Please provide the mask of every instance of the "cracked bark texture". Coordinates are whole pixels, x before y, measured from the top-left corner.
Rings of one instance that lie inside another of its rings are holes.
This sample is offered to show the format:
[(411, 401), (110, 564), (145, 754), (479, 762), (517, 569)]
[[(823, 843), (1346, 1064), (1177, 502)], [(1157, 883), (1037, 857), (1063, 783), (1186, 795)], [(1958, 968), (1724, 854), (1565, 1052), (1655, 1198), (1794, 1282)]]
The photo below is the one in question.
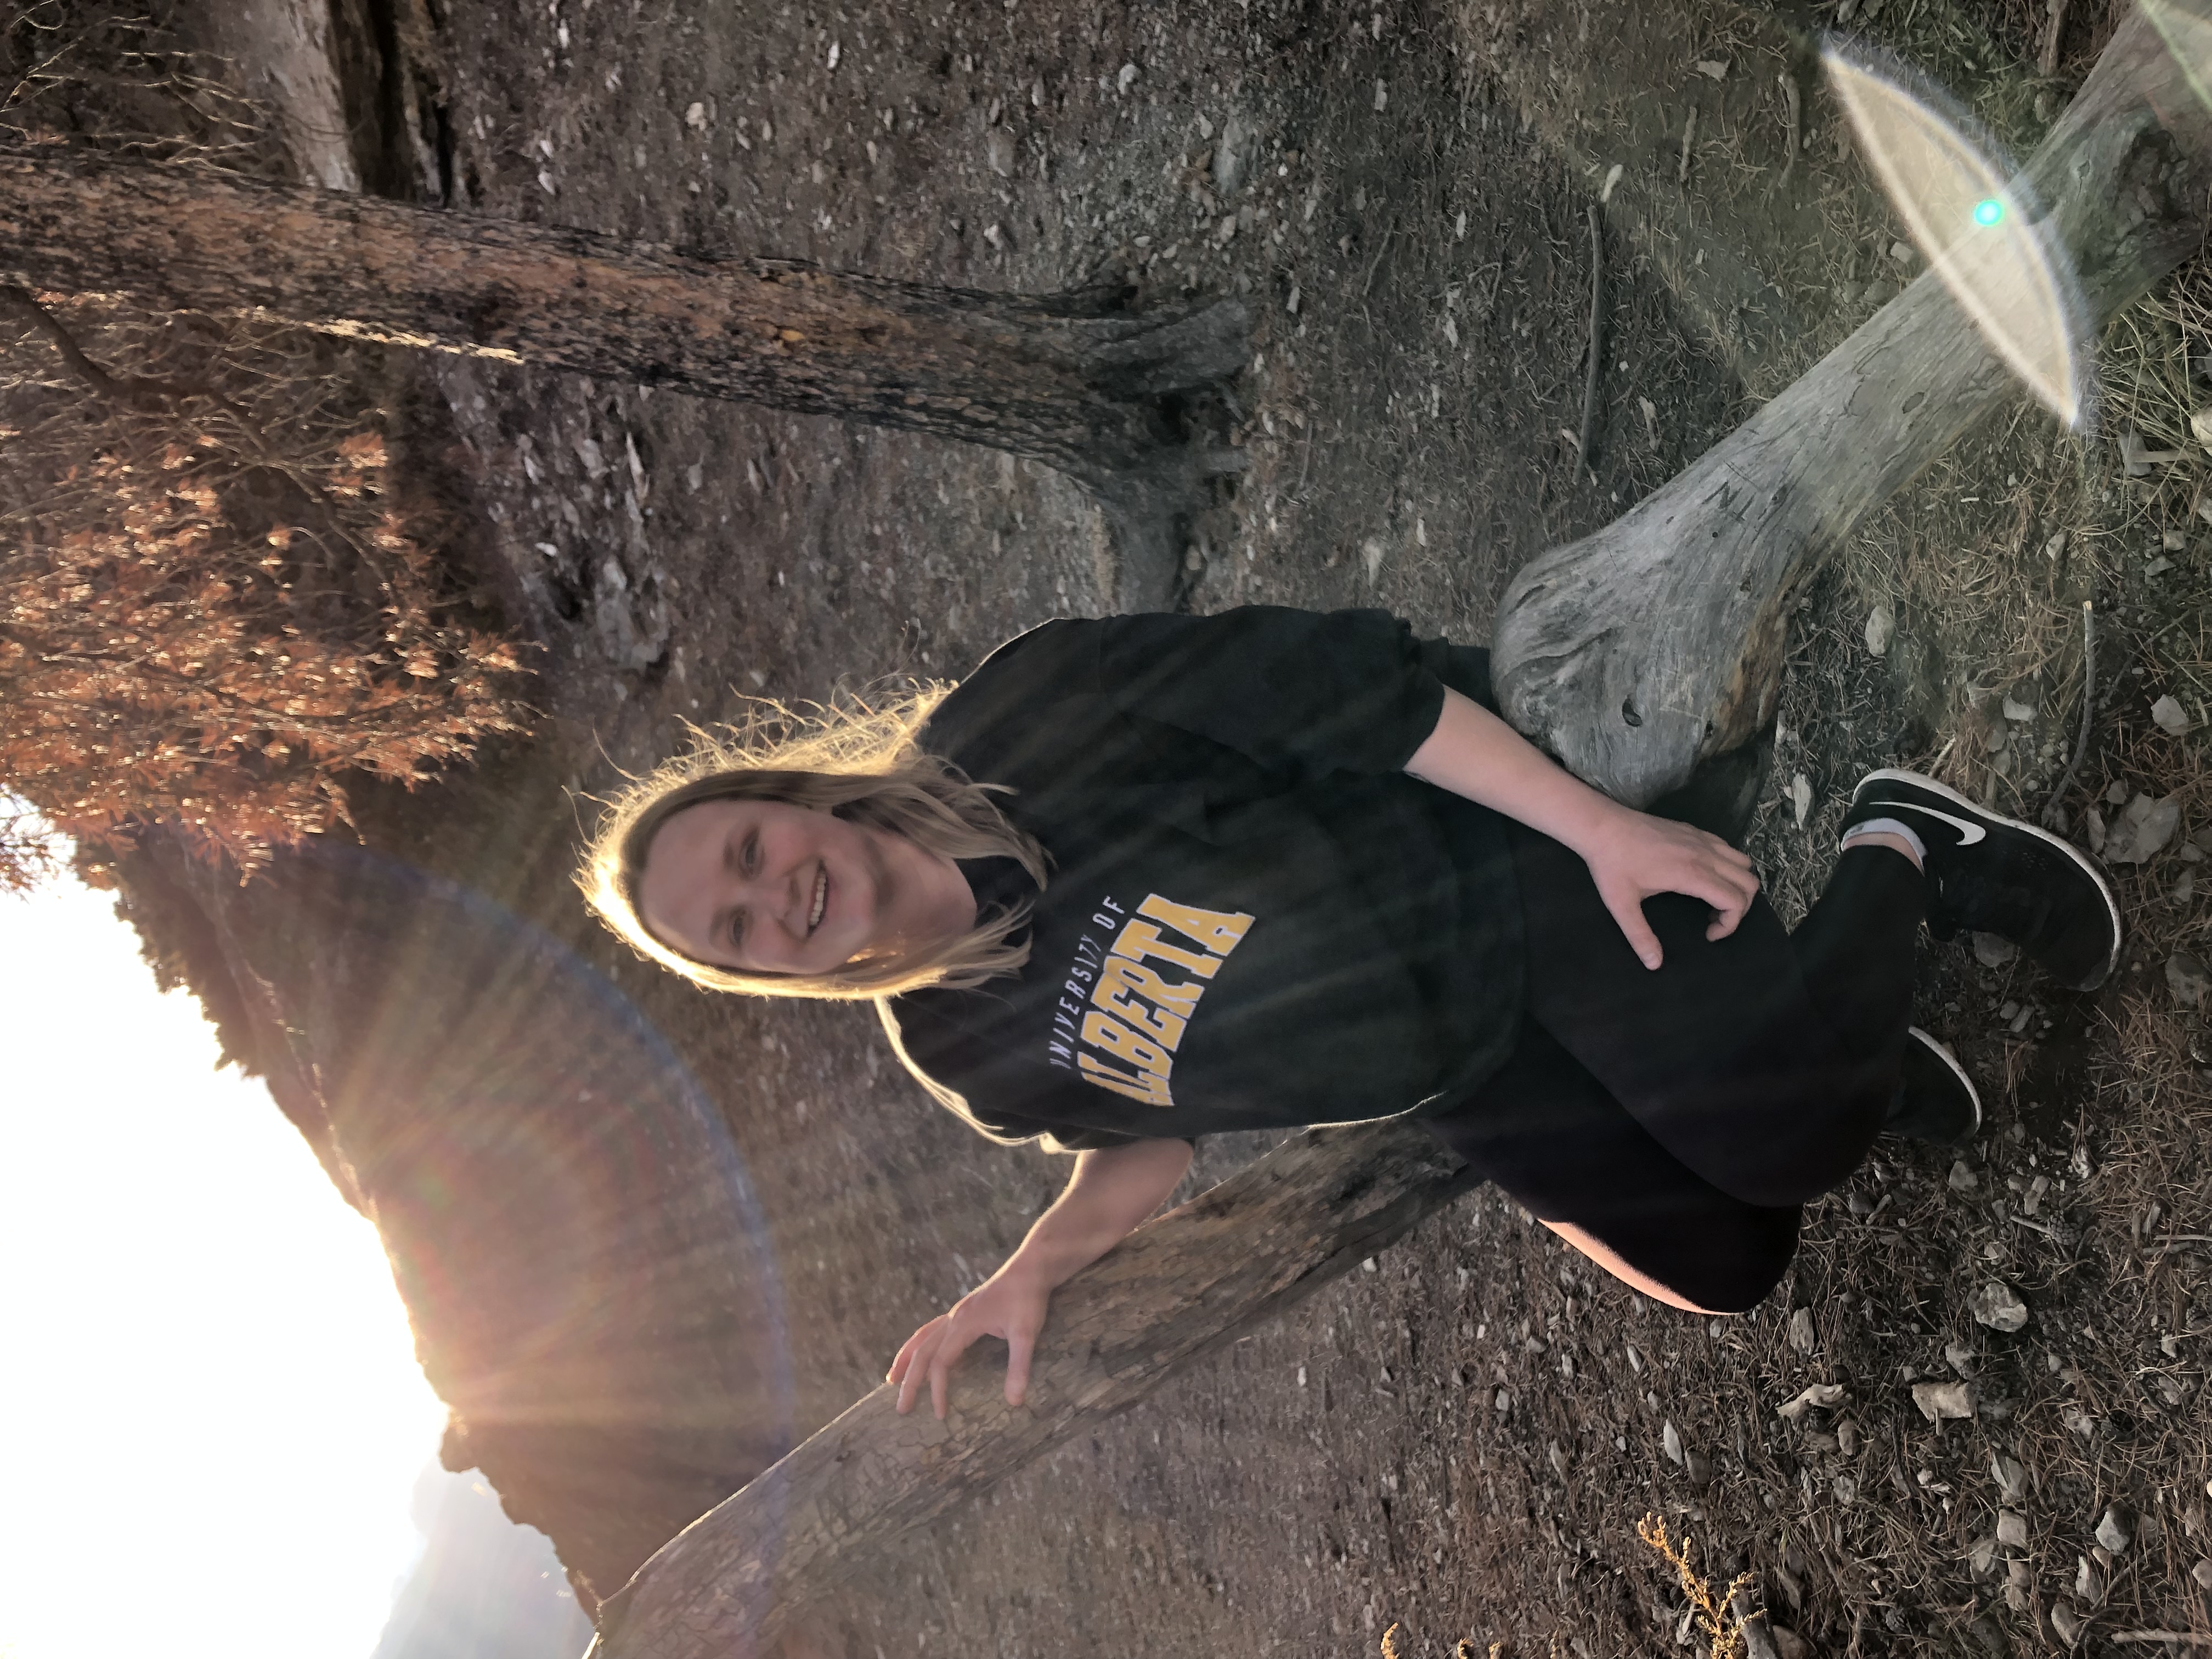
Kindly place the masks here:
[[(1534, 559), (1510, 585), (1494, 627), (1493, 667), (1500, 703), (1510, 721), (1589, 783), (1639, 807), (1686, 785), (1698, 762), (1742, 746), (1772, 721), (1791, 587), (1980, 416), (2015, 392), (2016, 383), (1933, 272), (1925, 274), (1756, 416), (1667, 485), (1601, 532)], [(2091, 322), (2103, 324), (2199, 248), (2206, 231), (2212, 118), (2141, 6), (2123, 22), (2074, 103), (2026, 167), (2024, 198), (2045, 204), (2058, 239), (2072, 254)]]
[(1211, 477), (1241, 470), (1241, 453), (1206, 447), (1201, 418), (1215, 387), (1243, 367), (1249, 322), (1235, 300), (1143, 314), (1121, 310), (1110, 286), (1038, 297), (933, 286), (764, 258), (716, 258), (573, 229), (502, 222), (353, 195), (284, 186), (192, 167), (133, 163), (41, 144), (0, 149), (0, 279), (38, 290), (123, 296), (155, 311), (263, 314), (337, 336), (522, 363), (931, 434), (1045, 462), (1081, 481), (1100, 501), (1133, 569), (1126, 597), (1165, 588), (1179, 545), (1172, 532)]

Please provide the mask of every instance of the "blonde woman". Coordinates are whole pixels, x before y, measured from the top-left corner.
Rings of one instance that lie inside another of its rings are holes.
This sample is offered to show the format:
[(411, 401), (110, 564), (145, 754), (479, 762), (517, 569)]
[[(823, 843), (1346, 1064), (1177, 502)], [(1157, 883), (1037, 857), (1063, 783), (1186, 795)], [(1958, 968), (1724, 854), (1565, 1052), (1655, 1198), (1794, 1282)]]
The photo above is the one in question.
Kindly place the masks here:
[(897, 1056), (934, 1098), (990, 1137), (1075, 1154), (1068, 1188), (988, 1281), (914, 1333), (890, 1367), (904, 1411), (926, 1385), (941, 1417), (948, 1367), (981, 1335), (1007, 1343), (1006, 1399), (1019, 1404), (1053, 1289), (1141, 1224), (1180, 1181), (1202, 1133), (1412, 1115), (1605, 1269), (1662, 1302), (1700, 1313), (1745, 1310), (1771, 1290), (1794, 1252), (1801, 1205), (1847, 1177), (1883, 1130), (1960, 1141), (1980, 1122), (1973, 1085), (1944, 1048), (1907, 1024), (1917, 927), (2002, 933), (2069, 983), (2100, 981), (2117, 959), (2120, 919), (2102, 875), (2074, 848), (1907, 772), (1877, 771), (1859, 785), (1827, 891), (1793, 934), (1765, 902), (1747, 855), (1704, 830), (1625, 808), (1573, 779), (1490, 712), (1486, 653), (1427, 640), (1382, 613), (1250, 608), (1208, 617), (1147, 616), (1050, 623), (1001, 647), (959, 687), (697, 745), (613, 804), (580, 878), (599, 915), (642, 953), (705, 987), (756, 994), (875, 1000)]

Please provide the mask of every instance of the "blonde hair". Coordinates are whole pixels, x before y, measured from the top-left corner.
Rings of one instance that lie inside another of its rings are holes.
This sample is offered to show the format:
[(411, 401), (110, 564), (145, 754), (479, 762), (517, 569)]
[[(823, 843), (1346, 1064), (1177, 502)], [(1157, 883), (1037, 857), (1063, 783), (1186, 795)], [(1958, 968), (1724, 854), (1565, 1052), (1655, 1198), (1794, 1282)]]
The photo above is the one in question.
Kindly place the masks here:
[(1028, 920), (1029, 905), (980, 915), (972, 930), (933, 950), (895, 957), (856, 959), (819, 976), (748, 973), (698, 961), (670, 947), (647, 929), (638, 909), (638, 884), (653, 834), (675, 813), (705, 800), (765, 799), (829, 812), (873, 829), (893, 832), (946, 858), (1012, 857), (1042, 888), (1047, 857), (1035, 839), (1010, 823), (991, 796), (1003, 787), (972, 782), (957, 768), (919, 747), (915, 735), (953, 687), (940, 682), (840, 693), (829, 704), (791, 707), (762, 699), (748, 702), (735, 722), (714, 730), (693, 727), (690, 747), (608, 799), (576, 878), (589, 906), (611, 929), (642, 955), (704, 988), (753, 994), (848, 1000), (879, 999), (930, 986), (964, 988), (1018, 969), (1028, 960), (1029, 944), (1010, 942)]

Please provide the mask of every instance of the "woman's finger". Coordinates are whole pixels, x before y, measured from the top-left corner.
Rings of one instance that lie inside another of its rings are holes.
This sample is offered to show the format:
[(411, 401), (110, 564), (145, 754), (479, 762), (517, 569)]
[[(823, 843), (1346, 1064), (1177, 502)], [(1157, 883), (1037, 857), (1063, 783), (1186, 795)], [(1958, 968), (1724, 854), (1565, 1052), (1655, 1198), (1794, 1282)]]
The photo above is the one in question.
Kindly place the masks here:
[(1601, 890), (1600, 894), (1633, 951), (1647, 969), (1657, 969), (1663, 959), (1662, 946), (1642, 912), (1640, 898), (1632, 893), (1619, 894)]
[(919, 1328), (906, 1340), (895, 1357), (887, 1374), (886, 1381), (894, 1383), (902, 1380), (910, 1364), (915, 1350), (945, 1316), (939, 1316)]
[(1035, 1334), (1018, 1328), (1007, 1330), (1008, 1359), (1004, 1396), (1010, 1406), (1019, 1406), (1024, 1403), (1029, 1382)]
[(896, 1411), (902, 1414), (910, 1411), (926, 1375), (928, 1360), (933, 1348), (938, 1322), (932, 1322), (932, 1326), (919, 1333), (912, 1352), (904, 1356), (906, 1367), (899, 1380), (899, 1392), (895, 1404)]
[(972, 1343), (979, 1333), (958, 1330), (948, 1326), (945, 1339), (938, 1344), (928, 1367), (928, 1379), (934, 1415), (941, 1421), (946, 1415), (950, 1367)]

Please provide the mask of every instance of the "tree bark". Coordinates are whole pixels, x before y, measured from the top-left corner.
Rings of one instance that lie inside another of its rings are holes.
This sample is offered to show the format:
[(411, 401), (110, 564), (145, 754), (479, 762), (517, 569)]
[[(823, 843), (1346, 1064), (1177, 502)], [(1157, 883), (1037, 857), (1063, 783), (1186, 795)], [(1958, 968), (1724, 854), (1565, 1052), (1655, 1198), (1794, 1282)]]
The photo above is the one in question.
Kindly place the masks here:
[[(1507, 718), (1589, 783), (1639, 807), (1684, 785), (1700, 761), (1744, 744), (1772, 720), (1791, 586), (1984, 413), (2015, 391), (2010, 374), (1931, 270), (1741, 428), (1610, 526), (1530, 562), (1509, 587), (1495, 626), (1492, 672)], [(2074, 104), (2027, 167), (2027, 198), (2050, 204), (2051, 222), (2075, 259), (2089, 313), (2102, 324), (2200, 247), (2206, 231), (2212, 118), (2140, 4), (2124, 20)]]
[(1312, 1292), (1387, 1245), (1473, 1183), (1468, 1173), (1419, 1125), (1393, 1123), (1304, 1132), (1220, 1185), (1148, 1225), (1056, 1291), (1024, 1407), (1005, 1405), (994, 1353), (973, 1357), (956, 1371), (946, 1420), (939, 1424), (924, 1402), (908, 1417), (896, 1414), (893, 1388), (880, 1387), (661, 1548), (625, 1589), (602, 1606), (592, 1659), (690, 1659), (768, 1651), (788, 1619), (834, 1593), (856, 1554), (943, 1514), (1079, 1431), (1136, 1404), (1170, 1376)]
[(1249, 322), (1234, 300), (1147, 314), (1126, 312), (1109, 289), (1033, 297), (932, 286), (763, 258), (720, 259), (568, 229), (501, 222), (362, 197), (283, 186), (197, 168), (123, 161), (44, 145), (0, 149), (0, 282), (71, 294), (119, 294), (155, 310), (263, 314), (328, 333), (526, 363), (917, 431), (1008, 451), (1060, 468), (1091, 488), (1125, 538), (1184, 502), (1208, 475), (1239, 469), (1242, 455), (1192, 442), (1191, 407), (1243, 364)]

